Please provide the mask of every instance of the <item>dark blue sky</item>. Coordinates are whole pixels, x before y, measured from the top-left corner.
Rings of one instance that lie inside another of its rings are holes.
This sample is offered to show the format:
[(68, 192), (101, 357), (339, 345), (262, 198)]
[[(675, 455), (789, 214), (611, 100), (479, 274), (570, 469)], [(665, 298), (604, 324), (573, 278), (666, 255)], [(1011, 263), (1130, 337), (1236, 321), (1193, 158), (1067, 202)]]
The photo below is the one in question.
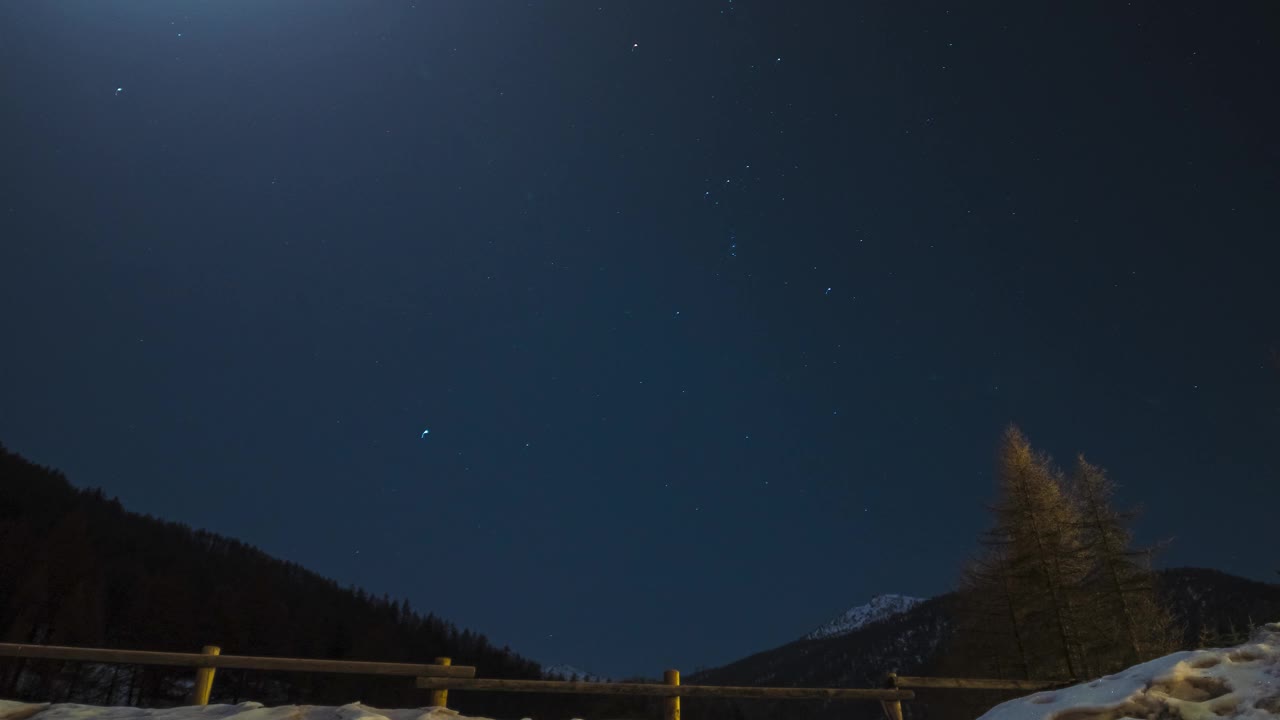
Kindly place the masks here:
[(1267, 358), (1279, 335), (1280, 106), (1275, 83), (1280, 25), (1269, 4), (1087, 3), (1043, 9), (1040, 4), (672, 2), (119, 2), (0, 4), (0, 67), (4, 80), (0, 284), (6, 342), (0, 357), (0, 442), (120, 498), (127, 507), (233, 536), (345, 582), (402, 597), (532, 657), (619, 675), (716, 664), (792, 639), (876, 592), (930, 595), (949, 590), (986, 519), (996, 441), (1009, 421), (1063, 461), (1082, 449), (1122, 484), (1121, 503), (1144, 503), (1143, 539), (1175, 538), (1163, 562), (1210, 566), (1259, 579), (1275, 577), (1274, 492), (1280, 477), (1280, 377)]

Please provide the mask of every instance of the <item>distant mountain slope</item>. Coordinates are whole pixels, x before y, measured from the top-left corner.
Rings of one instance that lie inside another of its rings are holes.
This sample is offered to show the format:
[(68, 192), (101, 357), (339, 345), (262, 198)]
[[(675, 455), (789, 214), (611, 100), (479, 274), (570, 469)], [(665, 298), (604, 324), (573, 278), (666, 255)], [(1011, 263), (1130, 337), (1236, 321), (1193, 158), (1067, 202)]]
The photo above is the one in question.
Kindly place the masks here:
[(811, 640), (842, 635), (908, 610), (922, 602), (923, 599), (891, 594), (874, 595), (868, 603), (853, 607), (806, 635), (805, 639)]
[[(687, 677), (686, 684), (852, 687), (878, 686), (889, 671), (907, 675), (964, 674), (953, 669), (944, 673), (940, 668), (953, 625), (957, 596), (950, 593), (913, 604), (907, 609), (841, 634), (820, 636), (816, 632), (792, 642), (741, 659), (721, 667), (700, 671)], [(1207, 569), (1181, 568), (1157, 572), (1159, 589), (1182, 628), (1184, 648), (1200, 644), (1225, 645), (1241, 642), (1251, 626), (1280, 619), (1280, 586), (1254, 581)], [(816, 720), (879, 718), (880, 710), (868, 703), (831, 703), (820, 707), (798, 703), (704, 703), (704, 710), (693, 708), (685, 714), (689, 720), (706, 718)], [(908, 708), (908, 718), (944, 720), (973, 717), (992, 705), (1018, 693), (967, 693), (952, 691), (921, 691)]]
[[(539, 665), (445, 620), (413, 611), (407, 603), (343, 587), (296, 564), (281, 561), (239, 541), (127, 511), (99, 490), (76, 490), (60, 472), (34, 465), (0, 446), (0, 641), (195, 652), (204, 644), (220, 644), (225, 653), (414, 662), (428, 662), (437, 655), (477, 667), (480, 677), (541, 678)], [(190, 672), (154, 667), (139, 671), (129, 667), (96, 675), (73, 664), (4, 660), (0, 660), (0, 695), (14, 699), (100, 701), (161, 706), (181, 701)], [(404, 679), (325, 675), (300, 676), (227, 671), (214, 683), (214, 700), (339, 704), (359, 699), (386, 707), (417, 707), (427, 698)], [(550, 700), (460, 693), (460, 708), (494, 717), (523, 717), (538, 709), (554, 707)]]
[[(933, 662), (948, 637), (955, 598), (951, 593), (922, 601), (906, 597), (899, 601), (880, 600), (855, 608), (803, 638), (722, 666), (697, 672), (689, 678), (716, 684), (780, 683), (784, 685), (802, 685), (816, 682), (841, 684), (855, 680), (878, 681), (888, 670), (910, 673)], [(1280, 585), (1259, 582), (1208, 569), (1180, 568), (1158, 571), (1159, 591), (1182, 627), (1184, 645), (1191, 646), (1203, 639), (1228, 639), (1272, 618), (1280, 618)], [(866, 608), (906, 606), (904, 610), (879, 617), (867, 610), (865, 624), (857, 622)], [(853, 617), (849, 629), (836, 630), (845, 617)]]
[(549, 679), (579, 680), (586, 682), (609, 682), (612, 680), (606, 677), (597, 675), (568, 664), (556, 664), (552, 665), (543, 665), (543, 675)]
[(1178, 568), (1159, 571), (1159, 591), (1165, 602), (1174, 612), (1182, 627), (1184, 648), (1194, 647), (1201, 642), (1228, 644), (1241, 643), (1250, 630), (1264, 623), (1280, 620), (1280, 585), (1256, 581), (1205, 568)]
[(933, 658), (941, 641), (945, 638), (952, 596), (945, 595), (916, 603), (909, 609), (843, 634), (811, 639), (807, 637), (753, 655), (721, 667), (700, 671), (690, 676), (687, 682), (708, 684), (852, 687), (864, 687), (878, 684), (889, 669), (905, 673), (915, 672)]

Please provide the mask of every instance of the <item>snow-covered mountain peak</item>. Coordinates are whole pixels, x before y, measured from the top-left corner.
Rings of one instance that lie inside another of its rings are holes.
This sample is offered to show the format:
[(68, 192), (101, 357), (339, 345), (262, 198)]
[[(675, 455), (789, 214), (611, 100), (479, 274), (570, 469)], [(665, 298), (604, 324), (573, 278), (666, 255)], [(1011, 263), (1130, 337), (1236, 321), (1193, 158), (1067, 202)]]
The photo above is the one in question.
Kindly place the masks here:
[(872, 597), (868, 603), (850, 608), (839, 616), (824, 624), (807, 635), (805, 639), (820, 639), (847, 634), (868, 625), (909, 610), (923, 601), (923, 599), (894, 594), (880, 594)]
[(544, 665), (542, 669), (545, 677), (556, 676), (560, 676), (566, 679), (575, 679), (585, 682), (609, 682), (610, 678), (599, 676), (568, 664), (555, 664), (553, 665)]

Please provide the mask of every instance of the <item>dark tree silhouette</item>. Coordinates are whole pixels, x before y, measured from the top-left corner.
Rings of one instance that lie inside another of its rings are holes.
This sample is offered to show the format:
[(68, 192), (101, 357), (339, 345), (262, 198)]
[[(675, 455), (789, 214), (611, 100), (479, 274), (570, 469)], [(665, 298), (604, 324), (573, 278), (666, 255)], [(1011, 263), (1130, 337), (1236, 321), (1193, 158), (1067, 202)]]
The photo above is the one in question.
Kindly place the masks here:
[[(341, 586), (293, 563), (281, 561), (237, 540), (130, 512), (98, 490), (77, 490), (59, 472), (32, 464), (0, 445), (0, 641), (196, 652), (205, 644), (219, 644), (225, 653), (257, 655), (423, 662), (449, 655), (455, 664), (475, 665), (479, 677), (534, 679), (542, 677), (541, 666), (505, 648), (494, 647), (484, 635), (414, 611), (408, 602)], [(0, 693), (9, 698), (164, 706), (182, 703), (189, 689), (190, 671), (150, 666), (141, 668), (0, 659)], [(221, 671), (213, 687), (213, 702), (253, 700), (269, 703), (341, 704), (357, 700), (386, 707), (419, 707), (429, 699), (406, 678)], [(450, 695), (450, 705), (466, 713), (499, 717), (567, 717), (589, 713), (589, 702), (567, 705), (565, 697), (460, 692)]]

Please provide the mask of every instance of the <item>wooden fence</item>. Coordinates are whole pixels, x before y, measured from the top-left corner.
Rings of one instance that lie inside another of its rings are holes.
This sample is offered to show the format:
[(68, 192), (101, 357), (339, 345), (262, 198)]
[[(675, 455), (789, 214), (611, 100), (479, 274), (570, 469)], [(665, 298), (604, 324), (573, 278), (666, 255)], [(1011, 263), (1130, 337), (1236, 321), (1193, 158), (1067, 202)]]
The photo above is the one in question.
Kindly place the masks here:
[(884, 688), (824, 688), (681, 685), (679, 670), (665, 670), (663, 683), (631, 683), (490, 679), (476, 679), (474, 666), (453, 666), (449, 657), (437, 657), (433, 664), (418, 664), (222, 655), (218, 646), (205, 646), (200, 654), (0, 643), (0, 657), (183, 667), (197, 668), (191, 702), (199, 706), (208, 704), (216, 668), (230, 668), (321, 673), (342, 673), (414, 677), (417, 688), (431, 690), (431, 706), (446, 707), (448, 690), (614, 695), (664, 698), (664, 720), (680, 720), (680, 697), (731, 697), (769, 699), (878, 700), (888, 720), (903, 720), (902, 701), (914, 699), (913, 689), (1037, 690), (1065, 684), (1059, 681), (917, 677), (888, 674)]
[(734, 697), (770, 699), (876, 700), (880, 702), (888, 720), (902, 720), (901, 701), (915, 698), (912, 691), (899, 688), (854, 689), (846, 688), (759, 687), (727, 686), (681, 685), (678, 670), (665, 670), (663, 684), (489, 679), (417, 678), (416, 687), (444, 691), (448, 689), (486, 691), (582, 694), (658, 697), (664, 698), (664, 720), (680, 720), (680, 697)]
[(436, 664), (417, 664), (227, 655), (222, 655), (218, 646), (204, 646), (201, 654), (74, 647), (0, 643), (0, 657), (5, 657), (141, 665), (154, 665), (197, 668), (191, 701), (195, 705), (206, 705), (210, 696), (215, 669), (226, 668), (323, 673), (361, 674), (387, 676), (465, 678), (474, 678), (476, 668), (469, 666), (452, 666), (447, 659), (437, 658)]
[(886, 686), (894, 688), (929, 689), (1005, 690), (1025, 690), (1034, 691), (1065, 686), (1077, 682), (1073, 680), (1027, 680), (1005, 679), (962, 678), (907, 676), (899, 676), (894, 673), (888, 673)]

